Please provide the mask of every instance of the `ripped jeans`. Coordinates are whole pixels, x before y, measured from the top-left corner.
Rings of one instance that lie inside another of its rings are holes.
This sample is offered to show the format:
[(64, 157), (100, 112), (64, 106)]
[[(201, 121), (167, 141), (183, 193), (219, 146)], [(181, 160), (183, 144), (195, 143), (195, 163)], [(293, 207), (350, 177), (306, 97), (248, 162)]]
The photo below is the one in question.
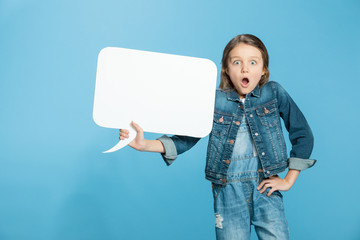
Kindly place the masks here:
[(263, 173), (259, 171), (260, 165), (256, 150), (253, 144), (245, 118), (243, 118), (236, 140), (228, 172), (227, 186), (212, 184), (213, 188), (216, 234), (217, 240), (225, 240), (250, 239), (250, 235), (251, 225), (254, 225), (255, 230), (259, 239), (267, 240), (276, 239), (284, 240), (289, 239), (289, 231), (287, 222), (285, 216), (282, 195), (279, 191), (274, 191), (270, 197), (266, 196), (270, 189), (269, 188), (261, 195), (256, 188), (264, 177)]

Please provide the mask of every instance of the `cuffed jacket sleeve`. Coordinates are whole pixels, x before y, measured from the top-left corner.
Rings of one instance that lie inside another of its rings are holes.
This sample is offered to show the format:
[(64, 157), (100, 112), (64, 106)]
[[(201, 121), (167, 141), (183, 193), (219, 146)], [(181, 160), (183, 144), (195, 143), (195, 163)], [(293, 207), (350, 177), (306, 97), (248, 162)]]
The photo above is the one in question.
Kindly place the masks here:
[(309, 159), (305, 159), (293, 157), (290, 157), (289, 160), (289, 164), (288, 168), (291, 169), (300, 170), (304, 170), (311, 167), (315, 164), (316, 160)]
[(200, 139), (200, 138), (191, 137), (187, 136), (182, 136), (176, 135), (169, 137), (166, 135), (164, 135), (157, 139), (158, 140), (163, 144), (165, 151), (166, 152), (161, 154), (165, 162), (168, 166), (172, 164), (174, 162), (178, 155), (192, 148)]
[(311, 130), (304, 116), (296, 104), (290, 96), (278, 83), (274, 82), (276, 85), (279, 112), (280, 116), (283, 120), (286, 128), (289, 133), (289, 138), (292, 145), (292, 148), (290, 152), (289, 165), (289, 169), (304, 170), (311, 167), (315, 164), (316, 160), (309, 159), (313, 148), (314, 138)]

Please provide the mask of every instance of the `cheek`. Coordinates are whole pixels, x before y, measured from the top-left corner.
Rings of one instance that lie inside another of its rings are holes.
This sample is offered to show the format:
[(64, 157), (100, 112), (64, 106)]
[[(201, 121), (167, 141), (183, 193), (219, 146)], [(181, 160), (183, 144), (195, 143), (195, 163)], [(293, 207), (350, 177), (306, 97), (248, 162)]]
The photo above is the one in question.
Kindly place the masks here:
[(229, 75), (230, 79), (233, 83), (237, 82), (241, 77), (238, 73), (231, 73), (233, 74)]
[(233, 70), (235, 69), (228, 69), (226, 72), (229, 77), (232, 78), (236, 77), (238, 73), (236, 73), (238, 72)]
[(260, 80), (262, 76), (263, 75), (261, 71), (260, 71), (256, 73), (254, 73), (253, 78), (255, 80), (254, 83), (255, 85), (258, 84), (258, 83)]
[(256, 73), (253, 75), (255, 75), (260, 78), (265, 74), (265, 70), (263, 69), (259, 69), (253, 73)]

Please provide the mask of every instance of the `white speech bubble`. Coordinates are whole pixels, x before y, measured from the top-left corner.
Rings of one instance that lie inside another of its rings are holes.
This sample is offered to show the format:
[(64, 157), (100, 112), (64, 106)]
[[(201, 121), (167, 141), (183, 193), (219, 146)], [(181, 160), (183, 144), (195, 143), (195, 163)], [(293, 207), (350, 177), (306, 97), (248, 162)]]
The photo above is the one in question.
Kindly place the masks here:
[(130, 133), (128, 139), (119, 141), (116, 146), (105, 152), (113, 152), (129, 144), (136, 136), (136, 132), (131, 125), (131, 120), (137, 123), (147, 132), (183, 135), (197, 137), (204, 137), (210, 133), (212, 125), (215, 96), (217, 72), (216, 65), (210, 60), (206, 59), (145, 51), (111, 47), (106, 47), (100, 51), (98, 58), (93, 113), (94, 122), (102, 127), (121, 129), (128, 129)]

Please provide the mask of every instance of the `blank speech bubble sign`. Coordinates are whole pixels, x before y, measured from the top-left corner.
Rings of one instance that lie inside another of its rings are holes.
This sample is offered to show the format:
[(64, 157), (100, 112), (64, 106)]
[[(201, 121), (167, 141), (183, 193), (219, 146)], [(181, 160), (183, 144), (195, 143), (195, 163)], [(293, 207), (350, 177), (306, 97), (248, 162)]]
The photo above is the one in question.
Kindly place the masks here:
[(216, 87), (217, 70), (216, 66), (211, 60), (199, 58), (152, 52), (122, 48), (106, 47), (100, 51), (98, 58), (93, 113), (93, 118), (96, 124), (102, 127), (120, 129), (128, 129), (130, 133), (128, 139), (119, 141), (115, 146), (106, 152), (113, 152), (125, 146), (135, 138), (136, 132), (130, 121), (136, 122), (147, 132), (182, 135), (197, 137), (204, 137), (210, 133), (212, 126)]

